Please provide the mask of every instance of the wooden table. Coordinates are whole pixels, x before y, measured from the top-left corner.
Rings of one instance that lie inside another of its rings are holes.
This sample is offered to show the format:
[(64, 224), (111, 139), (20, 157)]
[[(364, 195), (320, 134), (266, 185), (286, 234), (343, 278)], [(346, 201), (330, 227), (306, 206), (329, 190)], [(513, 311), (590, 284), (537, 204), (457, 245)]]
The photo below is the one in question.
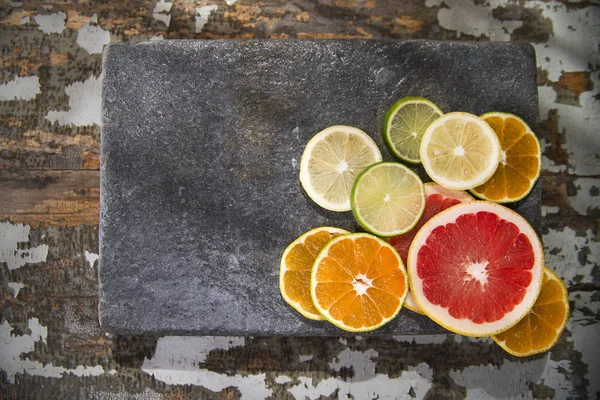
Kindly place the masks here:
[[(474, 2), (439, 0), (397, 2), (378, 0), (221, 1), (217, 3), (178, 0), (171, 3), (73, 4), (59, 1), (0, 3), (0, 265), (1, 283), (0, 398), (166, 398), (170, 399), (305, 398), (472, 398), (512, 396), (528, 398), (596, 397), (600, 387), (596, 377), (600, 375), (598, 232), (600, 153), (597, 127), (600, 123), (599, 78), (600, 7), (591, 1)], [(532, 42), (537, 49), (541, 123), (536, 128), (543, 138), (543, 237), (547, 265), (561, 276), (569, 286), (572, 314), (564, 334), (552, 352), (520, 360), (505, 353), (489, 339), (469, 339), (454, 335), (373, 338), (115, 337), (104, 334), (97, 321), (97, 281), (101, 60), (103, 46), (110, 42), (194, 38), (234, 38), (423, 38), (447, 40), (507, 40)]]

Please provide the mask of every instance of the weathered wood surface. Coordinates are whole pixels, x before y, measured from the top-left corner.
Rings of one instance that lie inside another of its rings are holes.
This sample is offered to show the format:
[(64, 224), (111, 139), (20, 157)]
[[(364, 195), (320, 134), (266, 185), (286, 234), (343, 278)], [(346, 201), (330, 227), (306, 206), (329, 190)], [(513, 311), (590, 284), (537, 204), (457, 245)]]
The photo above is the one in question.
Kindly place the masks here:
[[(363, 0), (235, 1), (179, 0), (171, 2), (78, 3), (62, 2), (0, 2), (0, 308), (3, 314), (0, 323), (0, 398), (163, 398), (172, 399), (195, 398), (222, 399), (253, 398), (467, 398), (596, 398), (600, 390), (600, 332), (599, 315), (600, 293), (599, 244), (600, 172), (598, 127), (600, 123), (600, 59), (596, 48), (600, 38), (600, 8), (595, 1), (559, 1), (495, 2), (442, 0), (414, 1)], [(506, 354), (489, 339), (472, 340), (455, 335), (377, 338), (202, 338), (109, 337), (97, 324), (97, 279), (101, 56), (102, 46), (108, 42), (188, 38), (235, 38), (423, 38), (447, 40), (506, 40), (531, 42), (537, 48), (541, 122), (536, 129), (543, 138), (543, 237), (547, 265), (561, 276), (569, 286), (572, 314), (562, 339), (550, 353), (521, 360)]]

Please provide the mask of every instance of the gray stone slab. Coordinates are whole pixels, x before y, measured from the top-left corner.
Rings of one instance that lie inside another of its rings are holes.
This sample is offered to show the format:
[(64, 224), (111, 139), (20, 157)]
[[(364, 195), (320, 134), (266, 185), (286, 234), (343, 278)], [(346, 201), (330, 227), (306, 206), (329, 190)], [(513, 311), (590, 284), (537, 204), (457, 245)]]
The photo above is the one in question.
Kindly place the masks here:
[[(109, 45), (104, 54), (101, 174), (100, 274), (100, 310), (102, 327), (116, 334), (273, 335), (345, 335), (331, 324), (306, 320), (283, 301), (277, 288), (280, 257), (287, 244), (309, 229), (326, 224), (359, 231), (350, 213), (324, 212), (305, 195), (298, 178), (298, 166), (304, 146), (315, 133), (332, 124), (352, 125), (368, 132), (379, 145), (385, 159), (391, 160), (380, 134), (384, 112), (398, 99), (408, 95), (429, 97), (445, 111), (466, 111), (477, 114), (493, 110), (513, 112), (535, 127), (538, 116), (535, 55), (532, 47), (526, 44), (413, 41), (323, 41), (293, 40), (205, 41), (200, 40)], [(416, 334), (445, 332), (427, 319), (404, 309), (396, 319), (373, 334)], [(516, 208), (538, 228), (540, 216), (540, 186)]]

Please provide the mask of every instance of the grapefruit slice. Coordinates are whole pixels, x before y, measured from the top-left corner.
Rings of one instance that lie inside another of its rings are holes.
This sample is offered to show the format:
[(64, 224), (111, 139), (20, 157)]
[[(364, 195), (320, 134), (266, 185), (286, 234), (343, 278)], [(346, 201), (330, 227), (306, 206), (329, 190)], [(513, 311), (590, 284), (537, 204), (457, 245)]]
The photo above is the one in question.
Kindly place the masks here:
[(534, 304), (540, 291), (543, 271), (543, 251), (541, 243), (534, 230), (522, 216), (499, 204), (483, 201), (476, 201), (456, 205), (438, 214), (425, 223), (414, 239), (408, 253), (408, 270), (411, 290), (416, 302), (430, 318), (448, 330), (467, 336), (481, 337), (494, 335), (513, 326), (527, 314)]
[[(421, 227), (436, 214), (450, 207), (463, 202), (470, 202), (475, 200), (467, 192), (445, 188), (438, 184), (432, 182), (424, 183), (424, 189), (426, 200), (424, 211), (420, 219), (417, 223), (411, 230), (404, 234), (396, 236), (390, 238), (389, 242), (398, 252), (404, 264), (407, 265), (407, 259), (410, 246), (415, 236)], [(412, 311), (423, 314), (409, 291), (405, 302), (405, 306)]]

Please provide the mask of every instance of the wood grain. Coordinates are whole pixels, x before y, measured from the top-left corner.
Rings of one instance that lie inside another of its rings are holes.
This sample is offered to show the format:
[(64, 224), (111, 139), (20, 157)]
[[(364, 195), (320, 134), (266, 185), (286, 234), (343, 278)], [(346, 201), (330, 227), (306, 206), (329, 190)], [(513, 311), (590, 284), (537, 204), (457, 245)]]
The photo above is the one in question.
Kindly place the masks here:
[(68, 171), (54, 171), (22, 170), (14, 171), (0, 170), (0, 220), (7, 220), (13, 223), (23, 223), (35, 226), (58, 225), (62, 226), (99, 225), (99, 171), (80, 170)]

